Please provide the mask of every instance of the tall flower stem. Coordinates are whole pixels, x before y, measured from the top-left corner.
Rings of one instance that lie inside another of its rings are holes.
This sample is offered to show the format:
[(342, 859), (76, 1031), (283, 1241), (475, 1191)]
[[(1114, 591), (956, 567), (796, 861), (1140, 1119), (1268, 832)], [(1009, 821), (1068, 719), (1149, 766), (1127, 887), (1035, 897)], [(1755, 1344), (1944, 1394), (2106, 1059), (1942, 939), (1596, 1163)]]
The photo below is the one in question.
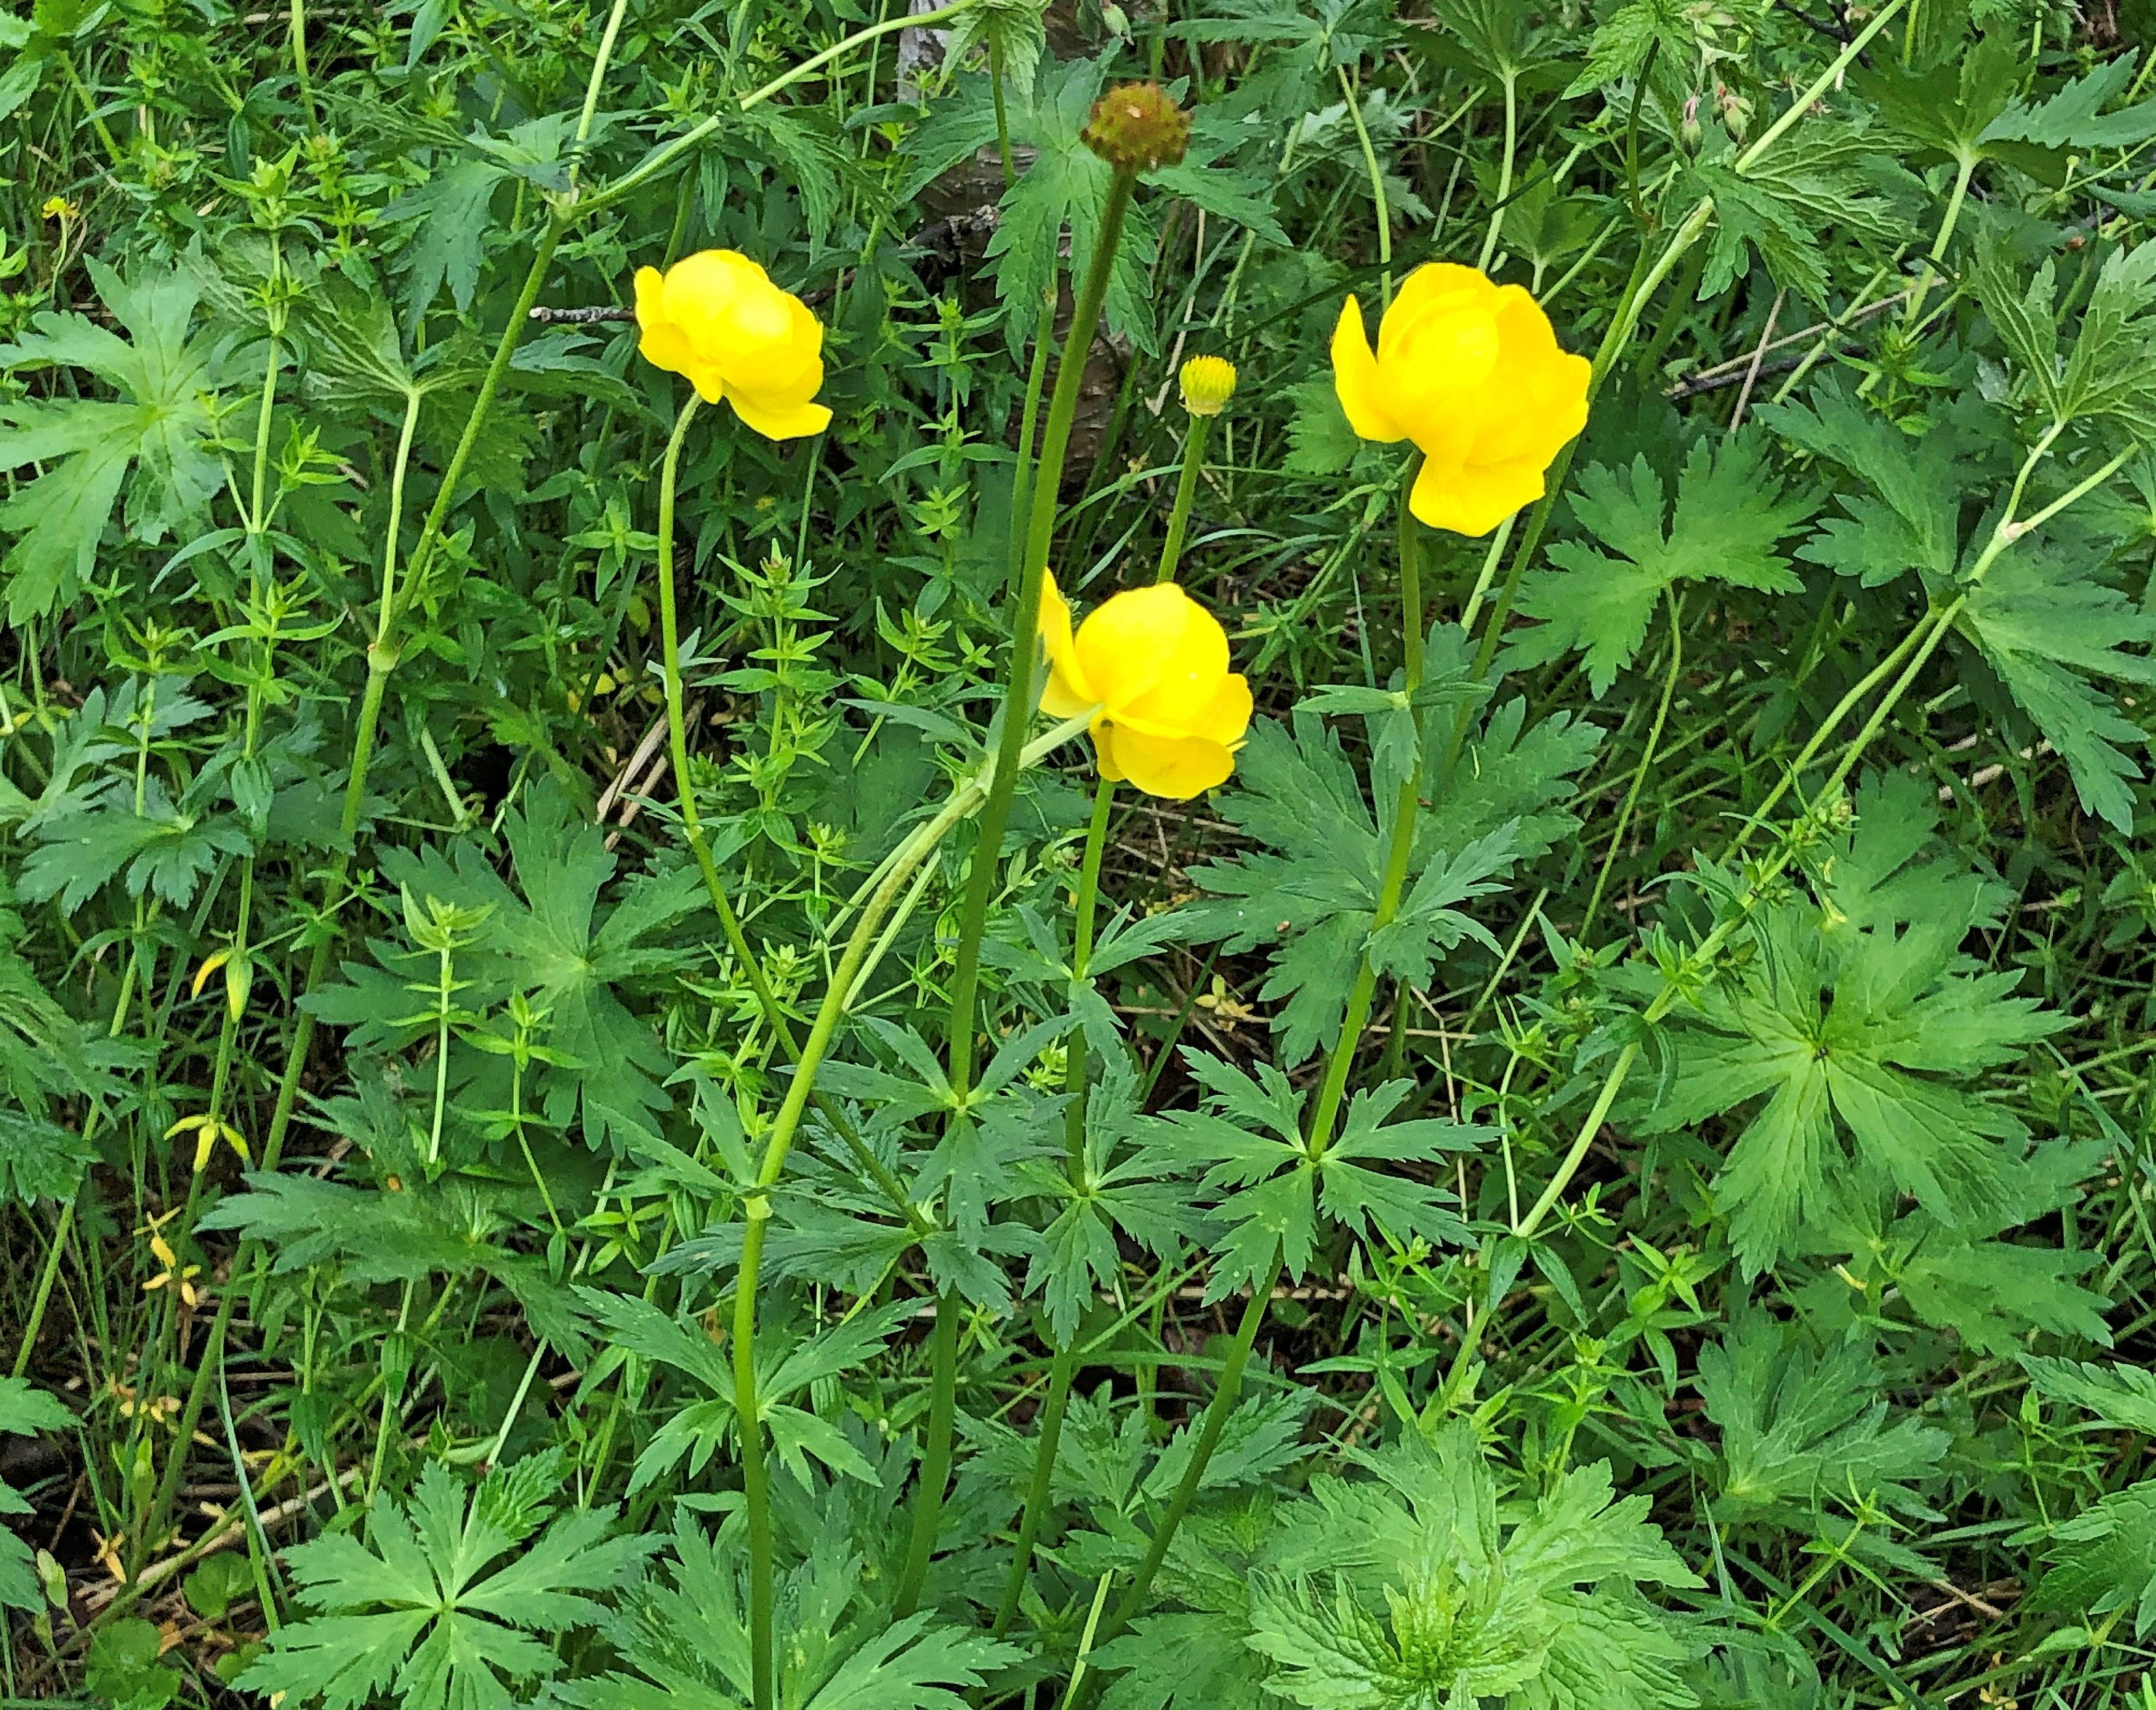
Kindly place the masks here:
[[(704, 830), (689, 768), (673, 559), (679, 458), (689, 426), (700, 407), (701, 397), (693, 392), (678, 415), (662, 463), (657, 537), (657, 563), (665, 710), (669, 725), (670, 755), (683, 830), (732, 956), (750, 985), (762, 1016), (789, 1063), (799, 1060), (800, 1045), (725, 889)], [(928, 1222), (911, 1203), (901, 1185), (835, 1107), (818, 1093), (816, 1108), (848, 1148), (856, 1164), (918, 1233), (927, 1233)]]
[[(1099, 320), (1136, 183), (1136, 170), (1118, 167), (1111, 182), (1089, 266), (1064, 344), (1041, 444), (1039, 469), (1028, 520), (1026, 553), (1012, 635), (994, 769), (981, 817), (963, 903), (951, 986), (947, 1075), (960, 1105), (949, 1118), (953, 1124), (971, 1120), (963, 1106), (973, 1080), (980, 945), (999, 868), (1001, 847), (1019, 769), (1018, 760), (1036, 697), (1034, 680), (1042, 591), (1057, 519), (1057, 500), (1085, 365)], [(942, 1400), (956, 1384), (955, 1345), (951, 1362), (938, 1361), (933, 1370), (930, 1438), (925, 1442), (912, 1544), (893, 1605), (901, 1617), (912, 1609), (932, 1554), (945, 1492), (942, 1482), (927, 1474), (948, 1464), (947, 1428), (956, 1410)], [(946, 1421), (946, 1440), (939, 1444), (933, 1429), (937, 1420)]]
[(1121, 1633), (1143, 1609), (1151, 1585), (1199, 1491), (1205, 1472), (1240, 1395), (1243, 1377), (1283, 1266), (1278, 1248), (1269, 1267), (1255, 1284), (1201, 1424), (1191, 1457), (1133, 1579), (1099, 1632), (1096, 1643), (1105, 1644)]
[[(1198, 1492), (1212, 1456), (1239, 1399), (1245, 1371), (1283, 1267), (1285, 1255), (1279, 1247), (1254, 1287), (1181, 1481), (1156, 1528), (1148, 1551), (1101, 1631), (1100, 1643), (1112, 1639), (1143, 1610), (1151, 1585)], [(1321, 1159), (1329, 1146), (1348, 1074), (1370, 1012), (1378, 975), (1364, 953), (1305, 1134), (1312, 1158)], [(1404, 692), (1410, 705), (1421, 678), (1423, 653), (1419, 533), (1407, 505), (1420, 463), (1417, 456), (1409, 459), (1399, 492)], [(1418, 761), (1396, 796), (1389, 853), (1372, 928), (1378, 930), (1394, 919), (1403, 894), (1412, 850), (1422, 768)]]
[(1043, 295), (1040, 321), (1029, 366), (1013, 477), (1009, 528), (1010, 547), (1008, 585), (1011, 599), (1022, 597), (1026, 563), (1024, 546), (1029, 533), (1032, 464), (1040, 403), (1053, 339), (1053, 325), (1059, 290), (1053, 279)]
[(1199, 475), (1203, 465), (1212, 418), (1209, 415), (1194, 415), (1190, 419), (1170, 518), (1156, 575), (1158, 583), (1175, 580), (1191, 515)]
[[(882, 870), (882, 876), (861, 909), (814, 1017), (786, 1094), (772, 1125), (752, 1191), (743, 1206), (747, 1227), (736, 1286), (732, 1355), (737, 1428), (741, 1436), (745, 1504), (751, 1542), (751, 1628), (754, 1710), (773, 1710), (773, 1545), (754, 1350), (761, 1261), (771, 1209), (768, 1195), (779, 1180), (814, 1091), (815, 1078), (837, 1031), (881, 922), (916, 871), (952, 827), (980, 809), (990, 793), (990, 785), (978, 777), (960, 788), (936, 817), (911, 835)], [(1080, 733), (1091, 714), (1065, 721), (1019, 751), (1016, 764), (1020, 770)]]
[[(1035, 1457), (1011, 1564), (993, 1630), (998, 1636), (1007, 1630), (1018, 1611), (1040, 1528), (1052, 1500), (1053, 1473), (1060, 1448), (1060, 1431), (1076, 1365), (1075, 1333), (1052, 1354), (1048, 1390), (1039, 1416)], [(1114, 797), (1115, 783), (1104, 776), (1098, 778), (1081, 869), (1075, 914), (1071, 972), (1074, 983), (1087, 978), (1096, 921), (1100, 871)], [(1067, 1046), (1065, 1128), (1067, 1173), (1074, 1188), (1082, 1188), (1086, 1170), (1087, 1047), (1082, 1029), (1073, 1032)]]

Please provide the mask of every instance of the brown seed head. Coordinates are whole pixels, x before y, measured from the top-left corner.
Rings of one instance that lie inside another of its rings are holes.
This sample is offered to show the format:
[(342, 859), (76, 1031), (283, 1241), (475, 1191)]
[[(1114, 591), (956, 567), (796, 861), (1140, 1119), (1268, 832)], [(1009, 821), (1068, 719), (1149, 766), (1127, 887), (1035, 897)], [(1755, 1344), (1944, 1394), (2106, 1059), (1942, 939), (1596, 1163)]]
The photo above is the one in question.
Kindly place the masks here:
[(1160, 85), (1151, 82), (1119, 84), (1110, 89), (1095, 102), (1081, 139), (1092, 151), (1121, 171), (1148, 172), (1181, 161), (1187, 150), (1191, 126), (1190, 115), (1178, 106)]

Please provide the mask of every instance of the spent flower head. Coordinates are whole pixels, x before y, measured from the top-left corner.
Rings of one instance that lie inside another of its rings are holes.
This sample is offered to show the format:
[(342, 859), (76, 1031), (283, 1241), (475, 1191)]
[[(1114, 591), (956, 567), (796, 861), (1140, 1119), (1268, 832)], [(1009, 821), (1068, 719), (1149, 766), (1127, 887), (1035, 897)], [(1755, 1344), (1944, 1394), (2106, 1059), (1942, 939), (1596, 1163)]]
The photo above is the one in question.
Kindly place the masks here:
[(1179, 162), (1187, 152), (1192, 120), (1158, 83), (1144, 82), (1114, 85), (1096, 100), (1081, 137), (1089, 149), (1121, 172), (1145, 172)]

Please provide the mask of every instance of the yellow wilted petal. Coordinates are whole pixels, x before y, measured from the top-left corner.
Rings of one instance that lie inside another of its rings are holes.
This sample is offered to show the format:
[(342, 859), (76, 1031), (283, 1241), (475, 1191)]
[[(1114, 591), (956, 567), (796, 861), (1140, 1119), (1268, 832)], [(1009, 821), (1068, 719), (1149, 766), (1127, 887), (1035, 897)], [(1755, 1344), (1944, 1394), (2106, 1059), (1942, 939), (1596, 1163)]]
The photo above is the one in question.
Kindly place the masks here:
[(190, 986), (190, 996), (197, 998), (200, 996), (209, 978), (230, 959), (233, 950), (228, 947), (212, 954), (203, 960), (193, 975)]

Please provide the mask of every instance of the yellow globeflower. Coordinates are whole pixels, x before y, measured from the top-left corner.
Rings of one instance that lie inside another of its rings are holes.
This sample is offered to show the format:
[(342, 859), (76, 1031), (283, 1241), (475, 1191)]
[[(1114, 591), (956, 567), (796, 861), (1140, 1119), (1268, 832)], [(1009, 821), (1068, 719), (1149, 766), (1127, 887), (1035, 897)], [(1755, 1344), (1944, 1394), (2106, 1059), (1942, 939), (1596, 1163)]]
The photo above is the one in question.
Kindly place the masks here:
[(1101, 775), (1111, 781), (1127, 780), (1147, 795), (1187, 800), (1226, 781), (1252, 714), (1252, 696), (1245, 678), (1230, 671), (1227, 637), (1219, 622), (1174, 583), (1159, 583), (1118, 592), (1094, 610), (1073, 634), (1070, 607), (1049, 576), (1043, 590), (1040, 627), (1051, 670), (1041, 706), (1053, 718), (1073, 718), (1089, 711)]
[(812, 400), (823, 382), (822, 326), (800, 300), (773, 284), (761, 266), (736, 251), (707, 250), (686, 257), (664, 274), (649, 266), (639, 269), (634, 279), (640, 354), (660, 368), (687, 376), (706, 402), (729, 402), (747, 426), (777, 441), (814, 434), (826, 428), (832, 412)]
[(1518, 285), (1497, 286), (1477, 269), (1431, 263), (1410, 274), (1382, 319), (1376, 351), (1370, 348), (1358, 300), (1351, 294), (1344, 303), (1331, 346), (1337, 391), (1350, 424), (1361, 438), (1386, 443), (1412, 439), (1426, 458), (1409, 499), (1412, 514), (1428, 525), (1473, 536), (1486, 535), (1510, 515), (1544, 494), (1544, 471), (1586, 422), (1589, 362), (1559, 349), (1549, 320), (1528, 292)]
[(1179, 375), (1181, 402), (1192, 416), (1213, 417), (1219, 415), (1236, 390), (1238, 373), (1234, 363), (1218, 356), (1203, 355), (1191, 357), (1182, 366)]

